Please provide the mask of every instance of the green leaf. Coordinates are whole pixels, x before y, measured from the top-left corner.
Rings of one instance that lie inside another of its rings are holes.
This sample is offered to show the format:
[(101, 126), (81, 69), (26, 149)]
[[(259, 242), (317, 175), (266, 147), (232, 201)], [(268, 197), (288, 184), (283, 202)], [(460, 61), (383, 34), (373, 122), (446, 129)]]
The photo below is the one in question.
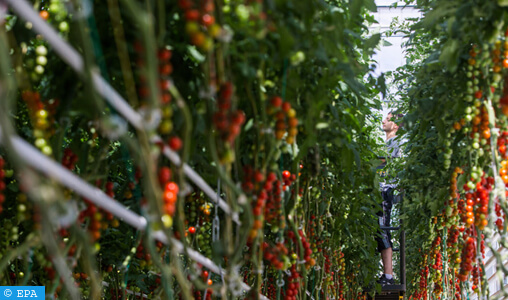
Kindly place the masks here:
[(383, 39), (382, 42), (382, 46), (386, 47), (388, 46), (392, 46), (393, 44), (388, 41), (389, 40)]
[(363, 5), (363, 0), (351, 0), (349, 5), (350, 13), (351, 17), (354, 18), (358, 15), (360, 14), (361, 8)]
[(292, 49), (295, 43), (295, 40), (292, 34), (288, 29), (288, 28), (284, 26), (280, 26), (278, 30), (279, 36), (279, 51), (281, 56), (283, 57), (288, 56)]
[(450, 72), (454, 72), (457, 68), (458, 64), (458, 58), (460, 53), (458, 50), (459, 46), (459, 42), (458, 41), (454, 39), (449, 39), (444, 45), (441, 53), (439, 57), (439, 60), (447, 66), (450, 71)]
[(380, 40), (381, 40), (381, 34), (379, 33), (372, 35), (370, 38), (365, 41), (364, 45), (364, 49), (370, 49), (374, 48), (378, 45)]
[(365, 0), (364, 2), (364, 6), (371, 12), (377, 12), (377, 6), (375, 2), (375, 0)]

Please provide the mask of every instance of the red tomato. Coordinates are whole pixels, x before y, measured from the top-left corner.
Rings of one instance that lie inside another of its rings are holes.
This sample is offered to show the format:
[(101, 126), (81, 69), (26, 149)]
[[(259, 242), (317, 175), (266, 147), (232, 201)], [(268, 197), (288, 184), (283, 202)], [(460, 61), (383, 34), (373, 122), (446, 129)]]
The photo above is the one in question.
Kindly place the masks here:
[(175, 136), (174, 136), (170, 138), (168, 142), (170, 148), (174, 151), (179, 151), (181, 149), (182, 145), (182, 141), (179, 137)]

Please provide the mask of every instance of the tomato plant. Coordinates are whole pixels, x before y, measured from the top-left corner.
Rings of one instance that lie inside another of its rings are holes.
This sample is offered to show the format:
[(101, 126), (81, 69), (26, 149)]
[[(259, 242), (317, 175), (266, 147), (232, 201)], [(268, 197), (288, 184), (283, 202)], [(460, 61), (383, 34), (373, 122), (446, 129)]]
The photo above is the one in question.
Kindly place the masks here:
[[(381, 35), (368, 36), (363, 22), (373, 22), (374, 1), (344, 1), (224, 1), (194, 0), (145, 2), (132, 0), (88, 3), (93, 9), (74, 1), (43, 0), (26, 2), (82, 56), (83, 72), (77, 73), (60, 58), (60, 51), (12, 6), (0, 28), (0, 86), (3, 99), (0, 110), (2, 137), (0, 176), (0, 232), (2, 236), (0, 282), (4, 285), (45, 285), (47, 293), (59, 298), (122, 299), (135, 292), (151, 298), (259, 298), (259, 294), (290, 299), (313, 297), (344, 299), (360, 297), (365, 283), (373, 280), (378, 266), (372, 237), (376, 227), (375, 212), (380, 199), (374, 171), (381, 143), (375, 138), (379, 118), (371, 113), (371, 108), (380, 108), (379, 93), (384, 92), (384, 81), (373, 76), (370, 58)], [(134, 228), (90, 198), (35, 169), (9, 141), (11, 136), (19, 136), (81, 179), (95, 194), (109, 197), (146, 221), (146, 227)], [(96, 87), (99, 74), (133, 109), (142, 122), (135, 124), (115, 102), (105, 102), (111, 95)], [(223, 269), (227, 277), (186, 254), (191, 249)], [(201, 182), (189, 174), (189, 169), (200, 175)], [(213, 188), (217, 194), (212, 196), (203, 184)], [(241, 288), (242, 282), (251, 288), (248, 292)]]

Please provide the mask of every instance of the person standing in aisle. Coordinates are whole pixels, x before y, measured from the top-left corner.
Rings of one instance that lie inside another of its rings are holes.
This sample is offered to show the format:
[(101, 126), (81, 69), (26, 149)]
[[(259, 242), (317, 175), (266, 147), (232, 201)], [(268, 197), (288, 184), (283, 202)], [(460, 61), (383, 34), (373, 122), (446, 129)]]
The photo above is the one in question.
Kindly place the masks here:
[[(378, 250), (381, 254), (381, 258), (383, 266), (383, 274), (377, 282), (383, 286), (394, 284), (392, 254), (393, 256), (393, 244), (391, 240), (391, 234), (389, 230), (379, 230), (376, 239), (378, 246)], [(387, 148), (387, 159), (396, 158), (401, 156), (400, 141), (395, 137), (399, 126), (393, 121), (402, 118), (401, 114), (394, 115), (391, 111), (382, 122), (382, 128), (386, 135), (385, 139)], [(386, 180), (380, 183), (380, 187), (383, 200), (382, 205), (382, 211), (378, 212), (379, 221), (379, 225), (385, 227), (390, 227), (390, 222), (391, 212), (395, 197), (394, 192), (397, 186), (396, 180), (386, 181)], [(382, 164), (386, 166), (386, 161)]]

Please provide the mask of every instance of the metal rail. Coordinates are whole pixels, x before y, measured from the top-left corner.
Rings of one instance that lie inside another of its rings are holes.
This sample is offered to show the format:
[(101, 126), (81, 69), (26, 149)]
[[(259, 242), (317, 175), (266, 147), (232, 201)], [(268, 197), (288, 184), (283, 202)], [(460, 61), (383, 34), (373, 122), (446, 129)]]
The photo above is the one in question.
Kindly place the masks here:
[[(56, 53), (73, 69), (81, 75), (84, 71), (84, 64), (83, 59), (79, 53), (70, 45), (46, 22), (36, 13), (26, 0), (0, 0), (0, 3), (4, 2), (10, 6), (21, 18), (28, 22), (32, 23), (32, 29), (43, 36), (53, 48)], [(116, 90), (95, 70), (91, 70), (91, 74), (95, 89), (111, 105), (134, 127), (139, 130), (145, 130), (142, 116), (132, 108)], [(183, 168), (184, 174), (211, 199), (215, 202), (218, 197), (219, 207), (226, 213), (232, 216), (233, 221), (237, 224), (241, 225), (237, 211), (233, 212), (227, 203), (222, 198), (217, 196), (216, 192), (203, 180), (201, 176), (194, 171), (191, 167), (184, 163)], [(174, 165), (181, 165), (181, 160), (178, 154), (165, 145), (163, 153)], [(155, 136), (152, 140), (152, 142), (158, 141), (163, 142), (159, 136)]]
[[(67, 187), (72, 189), (101, 208), (110, 212), (138, 230), (144, 230), (147, 225), (146, 219), (131, 211), (107, 195), (99, 189), (90, 185), (77, 176), (54, 161), (45, 156), (24, 140), (17, 136), (10, 138), (13, 146), (24, 160), (35, 169), (57, 180)], [(0, 0), (0, 4), (4, 3), (9, 5), (21, 18), (28, 22), (32, 23), (34, 31), (42, 35), (54, 49), (57, 54), (72, 68), (78, 73), (84, 73), (84, 61), (77, 51), (59, 36), (57, 32), (40, 17), (25, 0)], [(144, 130), (143, 117), (131, 107), (116, 90), (112, 88), (104, 78), (96, 71), (91, 70), (92, 78), (96, 91), (125, 118), (137, 129)], [(208, 196), (218, 202), (220, 208), (226, 213), (231, 215), (234, 222), (241, 226), (238, 213), (232, 211), (228, 205), (190, 166), (184, 163), (183, 166), (184, 174)], [(193, 249), (187, 249), (186, 253), (190, 258), (218, 274), (226, 274), (223, 270), (209, 259)], [(174, 165), (181, 165), (182, 161), (176, 152), (172, 151), (165, 143), (163, 149), (163, 153)], [(169, 242), (162, 231), (153, 232), (154, 238), (166, 244)], [(172, 238), (171, 243), (179, 253), (184, 253), (184, 247), (180, 241)], [(241, 286), (244, 291), (249, 291), (251, 287), (242, 282)], [(158, 142), (162, 141), (159, 136), (155, 136), (151, 142)], [(0, 127), (0, 144), (2, 140), (2, 133)], [(260, 294), (260, 299), (269, 299), (264, 296)]]
[[(99, 207), (110, 212), (114, 215), (133, 227), (139, 230), (145, 230), (148, 224), (147, 220), (142, 216), (136, 214), (112, 198), (108, 196), (101, 190), (91, 185), (76, 175), (53, 160), (44, 155), (34, 147), (18, 136), (11, 136), (10, 140), (19, 157), (23, 159), (28, 165), (41, 172), (50, 178), (57, 180), (65, 186), (73, 190)], [(198, 252), (189, 248), (185, 251), (182, 243), (175, 239), (171, 239), (171, 243), (175, 250), (179, 253), (188, 255), (191, 259), (204, 266), (216, 274), (225, 274), (224, 270), (215, 264), (208, 258), (202, 255)], [(152, 234), (154, 238), (165, 244), (169, 244), (167, 237), (162, 231), (157, 231)], [(242, 289), (246, 291), (251, 290), (249, 285), (242, 283)], [(0, 127), (0, 145), (5, 138)], [(267, 299), (267, 298), (260, 294), (261, 299)]]

